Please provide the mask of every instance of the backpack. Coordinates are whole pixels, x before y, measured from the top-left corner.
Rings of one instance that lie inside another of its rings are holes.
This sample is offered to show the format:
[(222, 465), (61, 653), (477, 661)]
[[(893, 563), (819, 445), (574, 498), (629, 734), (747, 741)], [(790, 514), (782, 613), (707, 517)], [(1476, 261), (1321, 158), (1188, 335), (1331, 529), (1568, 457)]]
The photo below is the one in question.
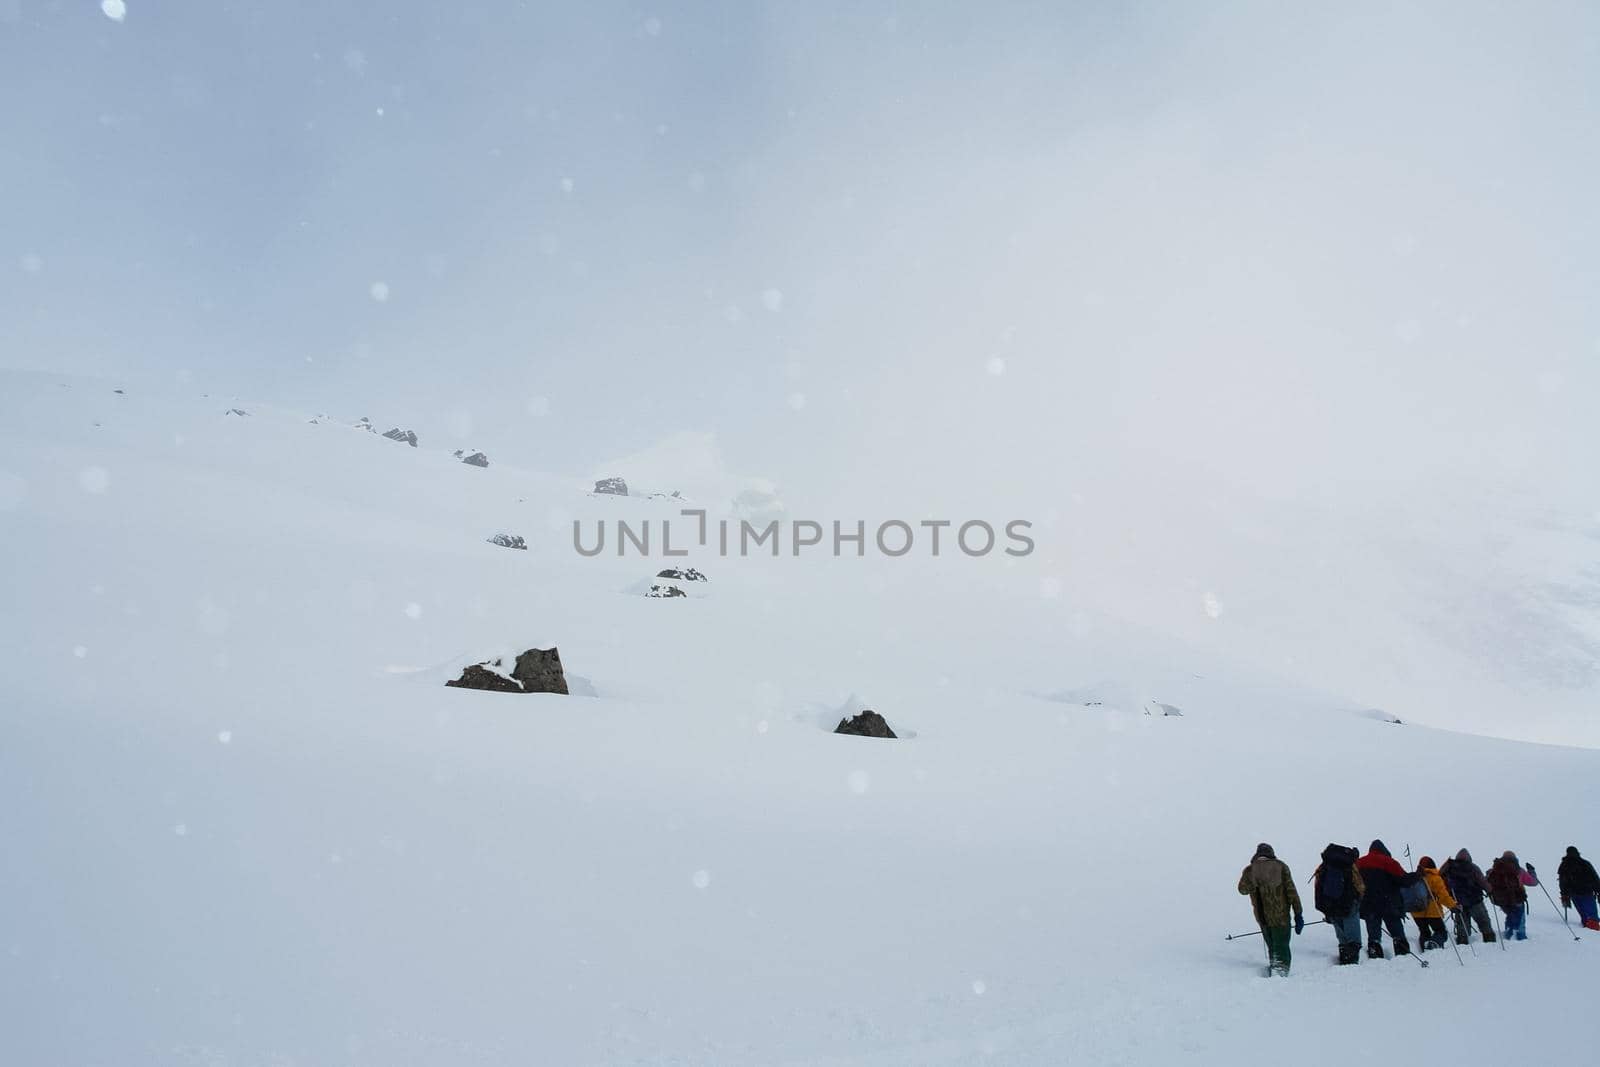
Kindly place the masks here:
[(1314, 907), (1324, 915), (1345, 916), (1352, 911), (1355, 901), (1353, 866), (1359, 854), (1356, 849), (1330, 844), (1322, 854), (1322, 862), (1314, 889)]
[(1415, 912), (1426, 909), (1432, 896), (1421, 874), (1417, 872), (1410, 872), (1398, 881), (1398, 893), (1402, 911)]

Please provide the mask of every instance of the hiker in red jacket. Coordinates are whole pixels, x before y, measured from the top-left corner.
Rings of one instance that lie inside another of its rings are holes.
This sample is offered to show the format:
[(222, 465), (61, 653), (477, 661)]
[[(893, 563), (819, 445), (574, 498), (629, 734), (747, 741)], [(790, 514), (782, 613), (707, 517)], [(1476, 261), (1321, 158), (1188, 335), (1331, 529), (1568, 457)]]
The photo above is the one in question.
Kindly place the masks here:
[(1386, 927), (1392, 939), (1396, 956), (1410, 954), (1410, 949), (1405, 934), (1399, 884), (1407, 872), (1394, 860), (1382, 841), (1375, 839), (1371, 844), (1368, 853), (1357, 861), (1356, 867), (1360, 871), (1366, 891), (1361, 900), (1360, 913), (1366, 924), (1369, 958), (1384, 959), (1384, 953), (1381, 941), (1381, 930)]

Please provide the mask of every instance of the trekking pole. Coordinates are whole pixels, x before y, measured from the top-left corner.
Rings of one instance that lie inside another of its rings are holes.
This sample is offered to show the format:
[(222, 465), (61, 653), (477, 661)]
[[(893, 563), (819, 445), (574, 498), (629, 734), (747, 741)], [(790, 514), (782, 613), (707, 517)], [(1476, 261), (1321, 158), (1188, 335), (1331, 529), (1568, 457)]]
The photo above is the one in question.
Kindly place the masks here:
[(1565, 914), (1556, 908), (1555, 902), (1542, 882), (1538, 884), (1550, 902), (1553, 909), (1556, 909), (1568, 931), (1573, 937), (1575, 941), (1582, 940), (1579, 936), (1575, 934), (1570, 925)]
[(1458, 933), (1465, 937), (1471, 954), (1477, 959), (1477, 951), (1471, 940), (1473, 925), (1463, 906), (1458, 903), (1458, 907), (1452, 914), (1452, 919)]
[[(1456, 944), (1456, 940), (1451, 931), (1446, 928), (1445, 937), (1450, 943), (1458, 960), (1458, 964), (1464, 967), (1464, 962), (1459, 951), (1459, 945)], [(1443, 928), (1445, 911), (1441, 903), (1433, 893), (1430, 885), (1429, 888), (1429, 895), (1433, 903), (1440, 911), (1440, 920), (1441, 926)]]
[(1499, 918), (1495, 913), (1498, 909), (1498, 905), (1494, 903), (1492, 899), (1488, 902), (1493, 926), (1496, 931), (1498, 940), (1503, 951), (1506, 951), (1505, 936)]
[[(1260, 936), (1263, 931), (1259, 930), (1242, 933), (1225, 935), (1225, 941), (1231, 941), (1237, 939), (1242, 939), (1254, 936)], [(1327, 924), (1327, 920), (1323, 919), (1305, 923), (1304, 927)]]
[[(1422, 933), (1420, 923), (1418, 923), (1418, 951), (1414, 953), (1406, 953), (1414, 959), (1420, 964), (1422, 968), (1427, 969), (1430, 965), (1428, 961), (1423, 958), (1421, 953)], [(1404, 930), (1404, 920), (1407, 916), (1402, 912), (1401, 923), (1403, 933)], [(1394, 937), (1391, 932), (1391, 939)]]

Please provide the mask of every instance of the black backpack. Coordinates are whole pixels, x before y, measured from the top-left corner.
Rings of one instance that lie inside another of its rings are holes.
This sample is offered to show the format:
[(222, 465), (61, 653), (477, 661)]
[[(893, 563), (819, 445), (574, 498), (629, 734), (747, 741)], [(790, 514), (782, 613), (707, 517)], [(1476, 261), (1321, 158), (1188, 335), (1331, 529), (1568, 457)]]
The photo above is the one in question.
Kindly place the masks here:
[(1356, 898), (1353, 871), (1354, 863), (1360, 856), (1356, 849), (1330, 844), (1321, 855), (1322, 862), (1314, 889), (1314, 907), (1324, 915), (1343, 916), (1352, 912)]

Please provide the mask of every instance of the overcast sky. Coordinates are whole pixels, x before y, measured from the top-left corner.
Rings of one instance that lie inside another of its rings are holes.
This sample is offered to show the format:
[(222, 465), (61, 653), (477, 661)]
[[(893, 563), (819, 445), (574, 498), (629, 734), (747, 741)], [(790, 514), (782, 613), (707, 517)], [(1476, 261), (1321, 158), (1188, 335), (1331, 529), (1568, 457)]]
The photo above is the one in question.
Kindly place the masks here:
[(1599, 10), (1588, 4), (771, 4), (127, 2), (117, 21), (94, 0), (0, 0), (0, 363), (173, 381), (375, 420), (444, 427), (552, 469), (582, 469), (680, 430), (714, 431), (733, 466), (814, 492), (942, 494), (998, 501), (1093, 470), (1193, 468), (1289, 496), (1448, 475), (1585, 489), (1600, 393)]

